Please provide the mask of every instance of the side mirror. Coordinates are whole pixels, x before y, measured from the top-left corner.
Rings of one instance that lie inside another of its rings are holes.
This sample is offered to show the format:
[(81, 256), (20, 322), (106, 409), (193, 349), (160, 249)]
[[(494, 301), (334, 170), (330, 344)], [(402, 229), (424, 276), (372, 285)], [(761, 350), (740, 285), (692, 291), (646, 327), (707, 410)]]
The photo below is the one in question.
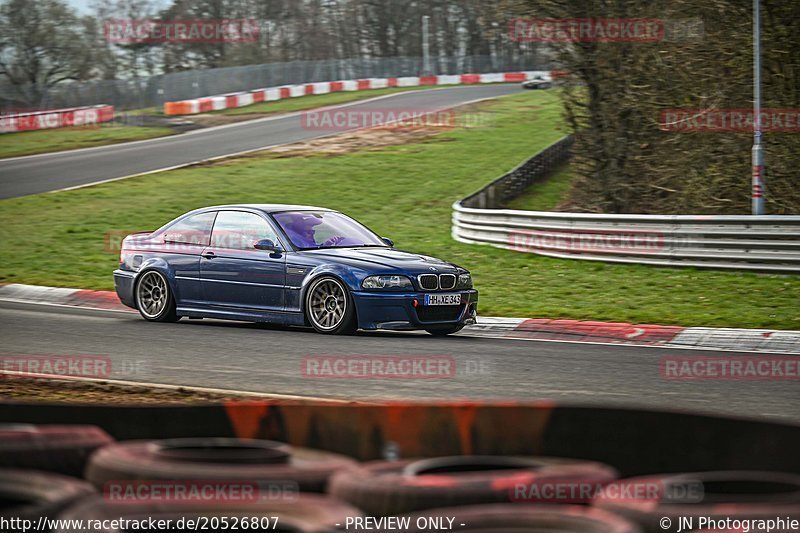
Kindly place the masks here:
[(388, 245), (390, 247), (394, 247), (394, 241), (393, 241), (390, 239), (385, 237), (381, 237), (382, 241)]
[(276, 243), (269, 239), (263, 239), (255, 243), (254, 248), (261, 250), (275, 252), (279, 252), (283, 250), (280, 245)]

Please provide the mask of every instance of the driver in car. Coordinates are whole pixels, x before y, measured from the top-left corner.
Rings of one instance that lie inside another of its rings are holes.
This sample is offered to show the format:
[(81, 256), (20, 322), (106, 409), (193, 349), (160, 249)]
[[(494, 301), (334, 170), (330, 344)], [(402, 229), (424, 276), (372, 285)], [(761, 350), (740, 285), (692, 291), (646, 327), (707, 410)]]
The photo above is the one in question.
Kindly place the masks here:
[(287, 233), (289, 233), (289, 237), (294, 244), (301, 248), (313, 248), (329, 246), (334, 246), (345, 238), (342, 236), (332, 236), (321, 244), (317, 244), (315, 237), (315, 227), (323, 223), (322, 219), (316, 216), (310, 215), (297, 216), (290, 224), (286, 226)]

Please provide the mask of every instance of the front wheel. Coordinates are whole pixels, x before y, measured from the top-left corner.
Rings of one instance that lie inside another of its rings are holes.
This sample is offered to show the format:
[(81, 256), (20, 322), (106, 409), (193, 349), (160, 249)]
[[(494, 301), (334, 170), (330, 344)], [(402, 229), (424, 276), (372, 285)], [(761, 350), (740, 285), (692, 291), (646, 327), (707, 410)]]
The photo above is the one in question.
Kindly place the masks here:
[(426, 328), (426, 331), (430, 334), (436, 336), (444, 336), (456, 333), (461, 330), (465, 326), (462, 324), (452, 326), (448, 326), (437, 328)]
[(353, 300), (344, 284), (336, 278), (326, 276), (313, 281), (307, 292), (305, 310), (308, 321), (317, 332), (329, 334), (353, 334), (357, 328), (357, 322), (355, 308)]
[(136, 306), (142, 316), (148, 321), (169, 322), (176, 322), (178, 318), (175, 307), (175, 301), (166, 278), (159, 272), (155, 270), (149, 270), (142, 274), (136, 284)]

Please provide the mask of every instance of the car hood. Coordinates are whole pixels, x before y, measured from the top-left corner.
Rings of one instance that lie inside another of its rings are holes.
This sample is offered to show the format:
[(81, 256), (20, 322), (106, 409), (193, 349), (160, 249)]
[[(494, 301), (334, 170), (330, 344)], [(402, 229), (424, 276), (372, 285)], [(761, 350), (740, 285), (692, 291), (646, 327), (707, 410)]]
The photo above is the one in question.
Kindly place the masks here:
[(440, 272), (455, 272), (459, 269), (452, 264), (433, 257), (389, 248), (332, 248), (330, 249), (302, 251), (303, 255), (329, 261), (343, 263), (367, 270), (388, 271), (404, 271), (409, 273)]

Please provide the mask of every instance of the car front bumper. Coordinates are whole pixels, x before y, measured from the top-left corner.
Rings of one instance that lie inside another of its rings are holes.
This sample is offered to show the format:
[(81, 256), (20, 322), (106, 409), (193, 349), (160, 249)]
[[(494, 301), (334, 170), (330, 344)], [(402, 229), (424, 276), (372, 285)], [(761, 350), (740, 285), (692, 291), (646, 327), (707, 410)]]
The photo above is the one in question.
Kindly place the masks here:
[(461, 304), (457, 306), (423, 306), (425, 292), (397, 292), (357, 291), (352, 293), (357, 312), (360, 329), (371, 330), (379, 329), (406, 330), (425, 329), (431, 327), (463, 325), (474, 323), (477, 311), (478, 291), (470, 288), (470, 290), (456, 290), (444, 292), (461, 294)]

